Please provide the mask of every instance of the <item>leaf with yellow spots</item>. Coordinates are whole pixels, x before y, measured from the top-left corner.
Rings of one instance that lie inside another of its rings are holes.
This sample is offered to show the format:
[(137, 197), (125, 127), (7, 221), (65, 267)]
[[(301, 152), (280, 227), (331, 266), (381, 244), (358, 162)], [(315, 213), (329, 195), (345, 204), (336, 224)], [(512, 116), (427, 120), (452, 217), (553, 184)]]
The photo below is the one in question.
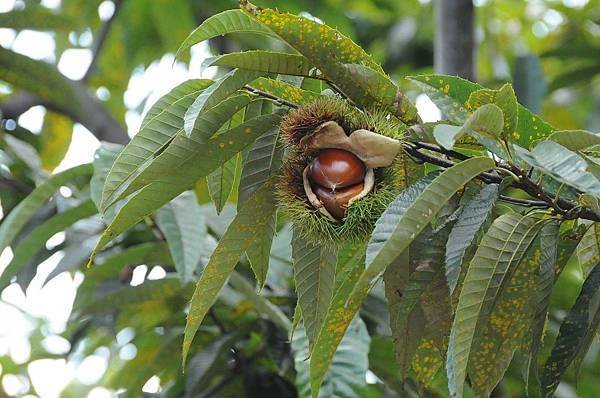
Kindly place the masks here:
[(474, 92), (470, 95), (466, 105), (472, 111), (486, 104), (495, 104), (502, 110), (504, 120), (502, 137), (505, 139), (511, 136), (515, 131), (517, 127), (518, 117), (518, 102), (513, 87), (508, 82), (498, 90), (483, 89)]
[[(190, 138), (184, 133), (177, 135), (168, 149), (155, 158), (151, 164), (139, 175), (146, 184), (141, 184), (142, 188), (129, 197), (112, 222), (103, 233), (92, 255), (91, 262), (99, 249), (103, 247), (114, 238), (195, 184), (200, 178), (204, 177), (239, 152), (247, 147), (266, 131), (281, 122), (282, 112), (278, 111), (271, 114), (259, 116), (249, 120), (212, 138), (208, 138), (200, 130), (197, 137), (194, 133)], [(207, 127), (211, 124), (206, 119)], [(216, 130), (208, 128), (211, 133)]]
[(207, 67), (212, 66), (224, 66), (234, 68), (245, 69), (263, 72), (289, 75), (296, 76), (311, 76), (311, 71), (315, 70), (314, 66), (302, 55), (278, 52), (258, 50), (249, 51), (225, 54), (207, 60), (202, 64)]
[(102, 195), (102, 199), (100, 207), (101, 211), (106, 210), (108, 206), (115, 202), (119, 192), (127, 187), (128, 181), (138, 173), (147, 160), (157, 155), (173, 138), (183, 128), (183, 116), (187, 108), (198, 94), (212, 83), (210, 80), (190, 80), (181, 84), (159, 99), (150, 109), (141, 124), (141, 128), (124, 149), (117, 157), (106, 177)]
[[(467, 106), (468, 101), (471, 94), (484, 88), (483, 86), (455, 76), (439, 75), (419, 75), (408, 77), (420, 87), (450, 120), (456, 123), (461, 124), (465, 122), (470, 112)], [(515, 130), (511, 137), (513, 142), (525, 148), (529, 148), (533, 143), (549, 136), (555, 130), (552, 126), (545, 122), (522, 105), (517, 104), (517, 125)], [(511, 94), (507, 93), (507, 99)]]
[(473, 352), (473, 343), (478, 333), (485, 324), (497, 298), (498, 293), (507, 282), (520, 262), (542, 226), (541, 221), (532, 217), (524, 216), (514, 213), (508, 213), (497, 218), (484, 236), (467, 270), (465, 278), (461, 288), (451, 332), (447, 358), (448, 385), (452, 396), (462, 397), (468, 364)]
[(535, 309), (537, 270), (540, 263), (541, 253), (539, 243), (532, 245), (528, 253), (517, 266), (515, 271), (500, 292), (493, 308), (485, 322), (480, 327), (472, 347), (468, 370), (473, 391), (478, 396), (489, 396), (494, 387), (500, 382), (513, 357), (515, 350), (520, 347), (528, 331)]
[(322, 96), (314, 92), (297, 87), (284, 81), (265, 78), (259, 78), (249, 85), (258, 90), (271, 94), (288, 101), (301, 105), (314, 102), (323, 97)]
[(41, 136), (40, 158), (44, 169), (48, 171), (52, 171), (60, 164), (67, 152), (71, 142), (73, 125), (71, 119), (65, 116), (55, 113), (51, 111), (47, 111), (44, 117), (44, 123)]
[(577, 255), (580, 267), (584, 270), (585, 276), (590, 271), (592, 267), (600, 261), (600, 223), (593, 223), (588, 229), (577, 248)]
[(584, 282), (578, 298), (561, 325), (559, 333), (551, 353), (545, 365), (541, 380), (541, 386), (542, 396), (547, 397), (553, 396), (563, 374), (574, 360), (580, 361), (589, 348), (600, 325), (600, 307), (598, 303), (598, 292), (600, 288), (600, 264), (596, 264)]
[(265, 26), (279, 38), (288, 44), (309, 60), (314, 66), (307, 76), (326, 80), (335, 84), (335, 88), (339, 90), (358, 105), (364, 108), (375, 106), (384, 107), (404, 121), (413, 122), (418, 119), (416, 108), (398, 89), (396, 85), (385, 74), (382, 68), (359, 46), (350, 39), (335, 29), (304, 17), (281, 12), (271, 9), (259, 9), (248, 2), (243, 2), (242, 7), (259, 22)]
[(208, 263), (204, 269), (191, 300), (184, 336), (182, 360), (185, 362), (194, 337), (206, 314), (217, 298), (220, 291), (233, 271), (241, 256), (255, 241), (257, 232), (268, 222), (275, 210), (275, 198), (273, 194), (273, 181), (262, 186), (239, 210), (236, 216), (219, 242)]
[(269, 28), (258, 22), (241, 10), (235, 9), (233, 10), (228, 10), (212, 16), (208, 18), (186, 38), (179, 48), (176, 55), (176, 59), (181, 58), (182, 54), (194, 45), (210, 39), (232, 33), (239, 33), (239, 32), (265, 35), (275, 37), (275, 35)]

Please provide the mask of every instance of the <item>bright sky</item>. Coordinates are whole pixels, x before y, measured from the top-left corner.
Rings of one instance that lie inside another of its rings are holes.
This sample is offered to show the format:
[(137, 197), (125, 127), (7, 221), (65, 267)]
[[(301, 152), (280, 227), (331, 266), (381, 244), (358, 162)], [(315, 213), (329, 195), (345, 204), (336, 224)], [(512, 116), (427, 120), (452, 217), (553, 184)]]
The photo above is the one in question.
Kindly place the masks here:
[[(1, 293), (0, 308), (0, 356), (8, 355), (17, 363), (26, 363), (30, 354), (28, 336), (36, 327), (35, 317), (45, 319), (48, 326), (43, 344), (50, 351), (58, 354), (67, 352), (70, 343), (57, 335), (64, 331), (76, 291), (82, 279), (80, 273), (72, 277), (67, 273), (63, 273), (42, 287), (42, 282), (63, 256), (60, 251), (39, 266), (36, 275), (25, 295), (16, 284), (10, 286)], [(201, 44), (193, 48), (190, 66), (179, 63), (173, 64), (174, 55), (168, 54), (145, 69), (140, 67), (134, 71), (123, 99), (127, 107), (126, 120), (129, 135), (133, 136), (139, 127), (143, 114), (150, 105), (176, 85), (190, 78), (213, 77), (215, 72), (212, 68), (203, 71), (200, 64), (209, 55), (207, 46)], [(79, 362), (47, 359), (32, 362), (28, 367), (29, 376), (36, 390), (42, 398), (58, 397), (62, 389), (73, 379), (85, 384), (92, 385), (98, 381), (106, 369), (108, 350), (98, 350), (95, 354)], [(17, 34), (14, 30), (0, 28), (0, 45), (38, 60), (54, 62), (54, 41), (50, 34), (31, 31), (23, 31)], [(99, 146), (98, 140), (83, 126), (75, 124), (72, 141), (65, 159), (55, 172), (92, 161), (94, 152)], [(59, 71), (71, 79), (82, 78), (91, 60), (91, 51), (83, 49), (69, 49), (64, 52), (58, 62)], [(45, 109), (37, 105), (18, 118), (20, 124), (36, 133), (41, 130)], [(415, 102), (424, 121), (438, 121), (441, 113), (425, 95), (420, 95)], [(14, 375), (0, 373), (4, 390), (11, 395), (21, 395), (27, 380)], [(136, 268), (132, 284), (140, 284), (146, 277), (161, 278), (165, 272), (156, 268), (147, 274), (146, 266)], [(98, 8), (99, 17), (104, 21), (111, 16), (114, 9), (112, 1), (104, 1)], [(136, 348), (125, 339), (121, 353), (124, 358), (134, 358)], [(110, 391), (102, 388), (94, 388), (87, 398), (102, 398), (114, 396)], [(0, 12), (6, 12), (21, 4), (19, 0), (0, 0)], [(143, 388), (148, 392), (157, 392), (161, 385), (157, 377), (152, 377)], [(7, 248), (0, 256), (0, 272), (4, 269), (12, 257), (11, 249)], [(50, 8), (58, 7), (61, 0), (42, 0), (41, 4)], [(78, 44), (90, 45), (93, 39), (90, 35), (81, 35)], [(48, 245), (57, 245), (65, 238), (62, 233), (49, 240)], [(104, 88), (97, 90), (97, 96), (101, 99), (111, 94)], [(134, 110), (147, 98), (145, 109), (141, 114)]]

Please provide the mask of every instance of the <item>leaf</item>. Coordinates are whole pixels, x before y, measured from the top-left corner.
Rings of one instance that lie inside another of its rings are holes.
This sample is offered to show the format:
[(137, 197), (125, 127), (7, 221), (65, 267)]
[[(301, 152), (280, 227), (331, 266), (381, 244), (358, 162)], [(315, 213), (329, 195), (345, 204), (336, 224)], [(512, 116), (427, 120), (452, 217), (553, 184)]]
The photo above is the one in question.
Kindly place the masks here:
[(592, 63), (590, 64), (582, 65), (578, 67), (559, 74), (552, 79), (548, 86), (548, 92), (552, 92), (563, 87), (568, 87), (577, 84), (587, 84), (592, 79), (600, 73), (600, 64), (596, 63)]
[(513, 213), (508, 213), (497, 218), (484, 236), (469, 266), (461, 289), (451, 333), (447, 357), (447, 371), (451, 396), (462, 397), (467, 366), (471, 356), (472, 344), (477, 332), (485, 323), (496, 301), (498, 293), (503, 287), (505, 281), (511, 276), (541, 227), (540, 222), (533, 218)]
[(364, 250), (356, 250), (349, 261), (348, 272), (345, 272), (345, 278), (339, 283), (339, 287), (336, 291), (329, 310), (326, 315), (325, 320), (312, 349), (310, 359), (310, 388), (312, 397), (317, 398), (319, 393), (320, 387), (329, 369), (337, 349), (348, 327), (358, 311), (358, 306), (348, 308), (344, 305), (348, 296), (355, 285), (362, 272), (362, 266), (364, 259)]
[(69, 118), (51, 111), (47, 111), (44, 117), (44, 122), (41, 137), (41, 141), (40, 156), (43, 168), (48, 171), (54, 170), (61, 162), (68, 151), (71, 140), (73, 128), (73, 124)]
[(246, 200), (270, 178), (276, 175), (281, 167), (283, 156), (283, 148), (279, 141), (280, 130), (277, 126), (268, 130), (253, 143), (244, 159), (244, 163), (240, 180), (238, 200), (238, 206), (243, 204)]
[(530, 152), (517, 147), (517, 154), (528, 164), (541, 170), (559, 181), (600, 198), (600, 181), (593, 174), (588, 171), (588, 166), (586, 162), (582, 157), (560, 145), (552, 141), (542, 141)]
[(505, 139), (511, 136), (516, 131), (518, 119), (518, 102), (514, 91), (511, 85), (507, 83), (498, 90), (483, 89), (474, 92), (470, 95), (466, 105), (471, 110), (475, 110), (485, 104), (495, 104), (502, 110), (504, 121), (502, 138)]
[(595, 133), (583, 130), (565, 130), (563, 131), (557, 131), (550, 135), (547, 139), (555, 142), (572, 151), (581, 151), (595, 146), (600, 145), (600, 134), (595, 134)]
[[(466, 105), (471, 94), (476, 91), (485, 88), (477, 84), (455, 76), (437, 75), (420, 75), (407, 77), (417, 84), (431, 99), (451, 121), (461, 124), (465, 122), (469, 115)], [(511, 137), (514, 142), (525, 148), (529, 148), (533, 142), (537, 141), (546, 137), (554, 131), (554, 128), (542, 120), (537, 116), (522, 106), (518, 104), (518, 121), (516, 130)]]
[(198, 204), (195, 196), (192, 192), (186, 191), (166, 205), (159, 209), (156, 215), (156, 221), (158, 226), (166, 239), (176, 269), (183, 284), (190, 282), (194, 279), (194, 273), (205, 249), (204, 244), (207, 233), (207, 229), (204, 217)]
[(78, 97), (75, 92), (73, 87), (66, 78), (59, 73), (52, 65), (42, 61), (37, 61), (28, 57), (0, 47), (0, 80), (10, 84), (15, 87), (26, 90), (36, 95), (44, 103), (50, 103), (62, 109), (73, 109), (74, 113), (79, 105), (79, 102), (74, 102)]
[(199, 115), (220, 103), (252, 81), (261, 76), (263, 74), (258, 72), (239, 69), (234, 69), (215, 82), (198, 96), (185, 112), (184, 118), (184, 130), (188, 137), (191, 135), (195, 127), (196, 121)]
[(597, 264), (584, 282), (580, 293), (575, 303), (565, 318), (560, 328), (559, 334), (551, 353), (545, 365), (541, 380), (541, 386), (542, 396), (547, 397), (553, 396), (563, 374), (580, 351), (588, 349), (584, 344), (589, 333), (594, 334), (600, 319), (597, 315), (599, 309), (597, 297), (600, 286), (600, 265)]
[(57, 233), (62, 231), (77, 221), (91, 216), (97, 213), (96, 208), (92, 201), (86, 201), (76, 207), (67, 210), (52, 217), (34, 229), (15, 246), (13, 257), (0, 276), (0, 289), (5, 288), (10, 282), (11, 278), (17, 274), (28, 262), (33, 254), (37, 253), (41, 249), (45, 247), (47, 240)]
[(499, 188), (498, 184), (490, 184), (481, 189), (479, 193), (466, 204), (454, 226), (451, 231), (447, 241), (445, 260), (445, 272), (448, 285), (452, 294), (457, 286), (466, 250), (472, 245), (475, 238), (489, 216), (498, 198)]
[(176, 59), (180, 58), (181, 54), (190, 48), (194, 45), (209, 39), (225, 35), (229, 33), (242, 32), (260, 34), (270, 36), (275, 36), (273, 32), (262, 24), (256, 21), (241, 10), (234, 10), (228, 10), (212, 16), (208, 18), (197, 28), (189, 35), (181, 45), (177, 52)]
[(579, 261), (579, 265), (586, 275), (587, 277), (587, 272), (600, 261), (600, 223), (593, 223), (584, 235), (577, 247), (577, 256)]
[(322, 96), (316, 93), (295, 86), (284, 81), (260, 77), (249, 85), (253, 88), (273, 95), (277, 97), (300, 105), (314, 102), (320, 98), (322, 98)]
[(233, 271), (230, 277), (229, 282), (236, 290), (246, 297), (247, 300), (251, 302), (258, 312), (265, 315), (278, 326), (288, 333), (291, 331), (291, 322), (281, 310), (267, 299), (257, 293), (254, 287), (242, 275), (235, 271)]
[(538, 363), (538, 355), (543, 343), (542, 339), (548, 310), (550, 303), (550, 296), (556, 279), (558, 275), (555, 271), (557, 266), (558, 254), (558, 245), (560, 225), (557, 221), (552, 221), (542, 227), (539, 235), (540, 257), (535, 283), (536, 288), (535, 306), (529, 332), (530, 338), (528, 343), (529, 349), (527, 356), (525, 379), (526, 386), (530, 390), (530, 381), (539, 386)]
[(503, 126), (503, 114), (501, 109), (497, 106), (493, 104), (485, 104), (475, 110), (473, 114), (468, 118), (462, 127), (451, 126), (441, 124), (434, 127), (433, 133), (436, 140), (440, 145), (446, 149), (451, 150), (455, 142), (460, 139), (463, 135), (467, 134), (472, 131), (483, 133), (496, 139), (500, 136)]
[(8, 246), (30, 219), (52, 195), (56, 190), (70, 181), (78, 177), (90, 176), (93, 171), (92, 164), (84, 164), (53, 175), (37, 187), (5, 217), (0, 225), (0, 253)]
[(259, 286), (259, 290), (263, 288), (266, 282), (269, 269), (271, 253), (271, 248), (273, 243), (273, 239), (276, 232), (277, 215), (276, 214), (276, 207), (274, 207), (272, 216), (264, 226), (262, 230), (257, 232), (255, 243), (249, 247), (246, 253), (251, 268), (255, 276)]
[(183, 124), (182, 120), (186, 110), (193, 102), (195, 97), (203, 90), (210, 85), (211, 81), (203, 80), (190, 80), (183, 83), (161, 98), (149, 111), (142, 122), (140, 130), (132, 139), (118, 157), (107, 175), (100, 208), (104, 211), (116, 201), (116, 197), (127, 187), (127, 183), (141, 171), (148, 160), (157, 156), (171, 141), (176, 134), (181, 131)]
[(182, 359), (184, 364), (194, 336), (206, 314), (215, 301), (221, 288), (225, 285), (227, 279), (233, 271), (241, 256), (255, 240), (255, 233), (261, 229), (270, 218), (275, 205), (275, 199), (273, 195), (273, 183), (263, 185), (247, 202), (239, 211), (220, 240), (217, 247), (213, 253), (198, 282), (191, 300), (184, 336)]
[(537, 269), (541, 259), (540, 245), (533, 244), (527, 255), (520, 261), (511, 277), (506, 281), (506, 286), (498, 296), (496, 303), (487, 320), (482, 326), (472, 347), (472, 353), (469, 363), (469, 374), (472, 388), (476, 396), (489, 396), (496, 385), (500, 382), (512, 359), (514, 352), (522, 343), (528, 331), (532, 316), (535, 310)]
[[(351, 323), (343, 338), (339, 349), (335, 353), (328, 373), (324, 380), (323, 385), (318, 396), (323, 398), (332, 397), (364, 397), (364, 392), (366, 385), (365, 375), (369, 367), (368, 359), (369, 345), (371, 340), (364, 322), (357, 316)], [(309, 355), (309, 342), (303, 327), (299, 327), (294, 334), (292, 341), (292, 347), (296, 372), (296, 384), (300, 398), (311, 397), (309, 367), (306, 359)], [(317, 397), (313, 391), (312, 396)]]
[(233, 189), (235, 177), (237, 172), (238, 156), (234, 156), (223, 164), (217, 169), (207, 176), (207, 182), (209, 194), (216, 208), (218, 214), (221, 212), (227, 201)]
[(304, 327), (307, 334), (311, 353), (318, 333), (321, 329), (332, 299), (335, 281), (336, 261), (336, 251), (320, 243), (308, 241), (295, 230), (292, 241), (292, 251), (294, 274), (298, 303), (301, 309)]
[[(229, 153), (230, 146), (237, 142), (236, 137), (232, 137), (234, 130), (249, 135), (244, 131), (248, 127), (251, 133), (253, 125), (260, 121), (264, 123), (268, 118), (248, 120), (243, 128), (238, 125), (227, 128), (223, 127), (226, 122), (234, 119), (247, 105), (252, 104), (250, 96), (246, 94), (231, 96), (198, 117), (191, 137), (184, 134), (181, 126), (183, 122), (181, 118), (176, 120), (179, 129), (171, 142), (155, 157), (150, 158), (143, 167), (136, 172), (119, 191), (114, 200), (118, 200), (146, 186), (151, 182), (164, 178), (165, 173), (180, 173), (182, 165), (205, 150), (203, 146), (229, 135), (229, 139), (222, 141), (223, 147), (219, 146), (220, 154), (227, 153), (226, 161), (240, 151)], [(211, 168), (197, 178), (206, 176), (219, 167), (223, 162), (213, 163), (211, 158), (204, 160), (204, 164), (209, 164)]]
[(28, 4), (27, 7), (20, 9), (13, 9), (12, 11), (0, 13), (0, 27), (18, 30), (60, 31), (65, 32), (76, 30), (80, 28), (74, 19), (62, 14), (58, 14), (45, 7), (32, 4)]
[[(165, 152), (155, 160), (156, 168), (149, 167), (141, 174), (148, 183), (143, 188), (130, 197), (125, 205), (121, 208), (113, 221), (104, 232), (95, 251), (96, 252), (114, 238), (184, 191), (192, 187), (198, 179), (206, 175), (247, 146), (268, 129), (279, 123), (281, 117), (280, 112), (257, 117), (250, 120), (217, 136), (205, 141), (197, 141), (194, 136), (188, 137), (184, 134), (179, 134), (170, 147), (175, 146), (173, 155), (169, 152)], [(143, 173), (149, 173), (148, 177)]]
[(490, 158), (482, 157), (477, 157), (462, 162), (446, 170), (435, 179), (408, 208), (403, 207), (403, 198), (401, 194), (389, 205), (376, 224), (368, 246), (366, 260), (366, 268), (348, 301), (350, 306), (359, 305), (367, 294), (369, 290), (385, 269), (412, 241), (429, 223), (446, 202), (469, 181), (479, 174), (494, 167), (494, 162)]
[(310, 61), (317, 68), (309, 75), (319, 78), (323, 77), (329, 81), (334, 81), (339, 89), (356, 103), (365, 108), (377, 104), (386, 108), (393, 112), (404, 121), (413, 121), (418, 118), (416, 109), (384, 73), (382, 68), (358, 45), (335, 29), (328, 26), (303, 17), (281, 12), (271, 9), (260, 9), (245, 1), (241, 6), (258, 21), (268, 28), (280, 39), (287, 43)]
[(310, 76), (314, 77), (314, 71), (316, 70), (304, 56), (296, 54), (259, 50), (252, 50), (243, 52), (231, 53), (218, 56), (207, 60), (204, 64), (206, 67), (213, 66), (220, 66), (272, 73), (299, 76)]

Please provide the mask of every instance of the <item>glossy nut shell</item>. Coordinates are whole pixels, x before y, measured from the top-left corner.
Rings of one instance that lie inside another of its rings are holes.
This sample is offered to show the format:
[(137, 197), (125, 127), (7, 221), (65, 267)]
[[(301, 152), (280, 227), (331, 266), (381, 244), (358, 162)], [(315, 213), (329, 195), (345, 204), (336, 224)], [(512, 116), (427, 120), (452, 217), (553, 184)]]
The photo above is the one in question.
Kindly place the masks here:
[(323, 149), (309, 166), (309, 179), (322, 187), (332, 190), (336, 190), (355, 185), (362, 182), (365, 178), (366, 168), (365, 164), (355, 155), (351, 152), (339, 149), (330, 149)]

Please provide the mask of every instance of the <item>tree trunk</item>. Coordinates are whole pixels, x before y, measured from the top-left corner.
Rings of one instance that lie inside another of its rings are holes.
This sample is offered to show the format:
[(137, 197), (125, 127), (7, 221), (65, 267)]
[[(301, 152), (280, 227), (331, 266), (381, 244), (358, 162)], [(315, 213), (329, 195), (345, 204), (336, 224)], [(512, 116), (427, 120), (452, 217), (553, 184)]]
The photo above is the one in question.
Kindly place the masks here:
[(436, 31), (434, 45), (434, 62), (436, 73), (455, 75), (474, 81), (476, 79), (475, 69), (474, 9), (472, 0), (436, 0), (434, 7)]

